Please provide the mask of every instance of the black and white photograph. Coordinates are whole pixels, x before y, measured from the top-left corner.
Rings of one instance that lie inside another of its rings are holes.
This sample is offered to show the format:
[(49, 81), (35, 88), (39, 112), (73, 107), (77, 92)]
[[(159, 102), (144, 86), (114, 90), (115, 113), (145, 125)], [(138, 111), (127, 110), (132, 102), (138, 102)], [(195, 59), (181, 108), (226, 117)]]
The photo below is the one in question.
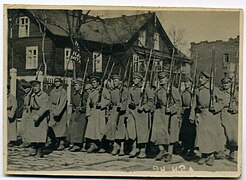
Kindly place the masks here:
[(132, 177), (240, 177), (242, 166), (242, 35), (242, 9), (179, 8), (80, 6), (67, 6), (11, 5), (4, 5), (4, 66), (5, 74), (3, 83), (4, 93), (4, 116), (3, 120), (4, 144), (4, 173), (8, 175), (35, 175)]

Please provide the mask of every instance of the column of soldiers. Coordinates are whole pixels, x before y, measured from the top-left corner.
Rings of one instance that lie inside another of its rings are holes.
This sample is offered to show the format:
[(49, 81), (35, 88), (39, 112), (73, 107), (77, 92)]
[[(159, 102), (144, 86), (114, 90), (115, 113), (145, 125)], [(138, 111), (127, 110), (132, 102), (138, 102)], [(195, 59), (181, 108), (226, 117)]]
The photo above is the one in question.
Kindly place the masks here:
[[(148, 158), (147, 149), (150, 142), (159, 149), (154, 160), (168, 162), (172, 161), (175, 145), (181, 142), (183, 148), (180, 154), (186, 157), (195, 157), (200, 151), (200, 158), (197, 164), (205, 164), (211, 167), (214, 163), (214, 159), (220, 159), (225, 157), (225, 148), (229, 149), (229, 159), (237, 159), (236, 153), (238, 146), (238, 102), (237, 95), (232, 96), (230, 91), (234, 80), (232, 78), (226, 77), (221, 80), (221, 88), (214, 87), (213, 107), (210, 109), (210, 98), (209, 84), (210, 74), (203, 71), (199, 73), (199, 85), (193, 93), (191, 89), (194, 80), (187, 76), (183, 81), (186, 88), (180, 93), (177, 88), (172, 87), (169, 95), (168, 88), (168, 81), (170, 81), (170, 73), (164, 71), (158, 73), (158, 86), (152, 88), (150, 84), (144, 87), (145, 77), (140, 73), (132, 73), (132, 79), (133, 83), (130, 88), (120, 75), (115, 74), (103, 85), (100, 76), (95, 75), (90, 77), (90, 83), (85, 83), (81, 78), (74, 81), (74, 91), (72, 95), (72, 113), (70, 119), (67, 113), (67, 102), (66, 91), (63, 87), (61, 78), (54, 79), (54, 87), (49, 96), (41, 90), (41, 82), (36, 80), (24, 84), (22, 88), (26, 89), (25, 104), (22, 120), (22, 128), (21, 134), (25, 147), (31, 147), (30, 156), (43, 157), (47, 152), (52, 154), (52, 151), (61, 151), (68, 148), (72, 152), (87, 151), (87, 153), (110, 153), (114, 156), (117, 155), (122, 156), (127, 155), (131, 158)], [(16, 121), (15, 112), (17, 108), (17, 104), (15, 99), (9, 92), (8, 86), (8, 138), (10, 147), (16, 139)], [(108, 86), (108, 81), (112, 81), (113, 86)]]

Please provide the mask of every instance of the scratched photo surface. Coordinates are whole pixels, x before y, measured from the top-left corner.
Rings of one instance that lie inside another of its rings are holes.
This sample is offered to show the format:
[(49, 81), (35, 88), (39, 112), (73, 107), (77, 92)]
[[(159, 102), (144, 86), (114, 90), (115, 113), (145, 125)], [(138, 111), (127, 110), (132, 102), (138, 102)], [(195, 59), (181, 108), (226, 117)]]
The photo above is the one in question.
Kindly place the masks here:
[(4, 174), (107, 176), (140, 176), (155, 177), (174, 176), (185, 177), (189, 176), (212, 177), (238, 177), (241, 173), (241, 118), (240, 114), (241, 70), (241, 25), (242, 11), (238, 9), (173, 9), (110, 7), (108, 11), (103, 7), (73, 6), (69, 7), (55, 6), (21, 6), (5, 5), (5, 23), (4, 36), (6, 77), (4, 81), (5, 94), (4, 139)]

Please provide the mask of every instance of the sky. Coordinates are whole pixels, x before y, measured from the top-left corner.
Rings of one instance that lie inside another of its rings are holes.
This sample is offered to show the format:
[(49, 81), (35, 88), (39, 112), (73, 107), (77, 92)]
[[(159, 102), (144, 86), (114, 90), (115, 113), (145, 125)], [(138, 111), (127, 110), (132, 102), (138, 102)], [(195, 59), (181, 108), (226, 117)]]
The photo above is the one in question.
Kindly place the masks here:
[[(240, 16), (239, 12), (233, 11), (202, 11), (201, 9), (194, 11), (176, 11), (172, 10), (166, 11), (156, 11), (157, 16), (167, 34), (169, 34), (174, 28), (183, 32), (185, 45), (180, 46), (180, 50), (184, 53), (189, 56), (191, 51), (189, 51), (191, 42), (209, 41), (222, 40), (227, 40), (230, 38), (235, 38), (239, 35), (240, 23)], [(91, 11), (90, 14), (93, 15), (97, 15), (103, 18), (114, 17), (125, 15), (131, 15), (145, 13), (149, 11), (125, 11), (119, 10), (117, 11)]]

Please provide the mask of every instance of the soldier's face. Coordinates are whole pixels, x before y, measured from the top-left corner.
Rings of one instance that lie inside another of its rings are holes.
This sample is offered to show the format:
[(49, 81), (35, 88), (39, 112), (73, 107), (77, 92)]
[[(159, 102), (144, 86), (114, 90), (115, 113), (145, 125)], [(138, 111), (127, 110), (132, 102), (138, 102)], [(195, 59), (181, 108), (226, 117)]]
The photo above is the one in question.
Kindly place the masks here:
[(81, 89), (81, 85), (77, 83), (76, 83), (74, 87), (75, 90), (78, 91)]
[(133, 80), (134, 84), (139, 84), (141, 81), (141, 79), (136, 77), (134, 77)]
[(231, 83), (229, 82), (225, 83), (222, 84), (224, 90), (228, 90), (231, 86)]
[(113, 85), (114, 87), (118, 87), (121, 83), (122, 82), (118, 79), (114, 79), (113, 81)]
[(92, 80), (92, 86), (93, 88), (97, 88), (99, 86), (99, 82), (95, 80)]
[(61, 82), (59, 81), (55, 81), (54, 83), (55, 87), (60, 87), (61, 86)]
[(165, 85), (166, 84), (168, 79), (166, 78), (168, 77), (164, 77), (159, 79), (159, 84), (161, 85)]
[(200, 75), (199, 78), (199, 83), (202, 85), (204, 85), (206, 82), (207, 84), (208, 78), (202, 75)]
[(24, 91), (27, 95), (30, 91), (32, 89), (30, 88), (25, 88)]
[(35, 84), (37, 85), (33, 86), (33, 90), (36, 94), (37, 93), (41, 90), (41, 85), (39, 84)]

